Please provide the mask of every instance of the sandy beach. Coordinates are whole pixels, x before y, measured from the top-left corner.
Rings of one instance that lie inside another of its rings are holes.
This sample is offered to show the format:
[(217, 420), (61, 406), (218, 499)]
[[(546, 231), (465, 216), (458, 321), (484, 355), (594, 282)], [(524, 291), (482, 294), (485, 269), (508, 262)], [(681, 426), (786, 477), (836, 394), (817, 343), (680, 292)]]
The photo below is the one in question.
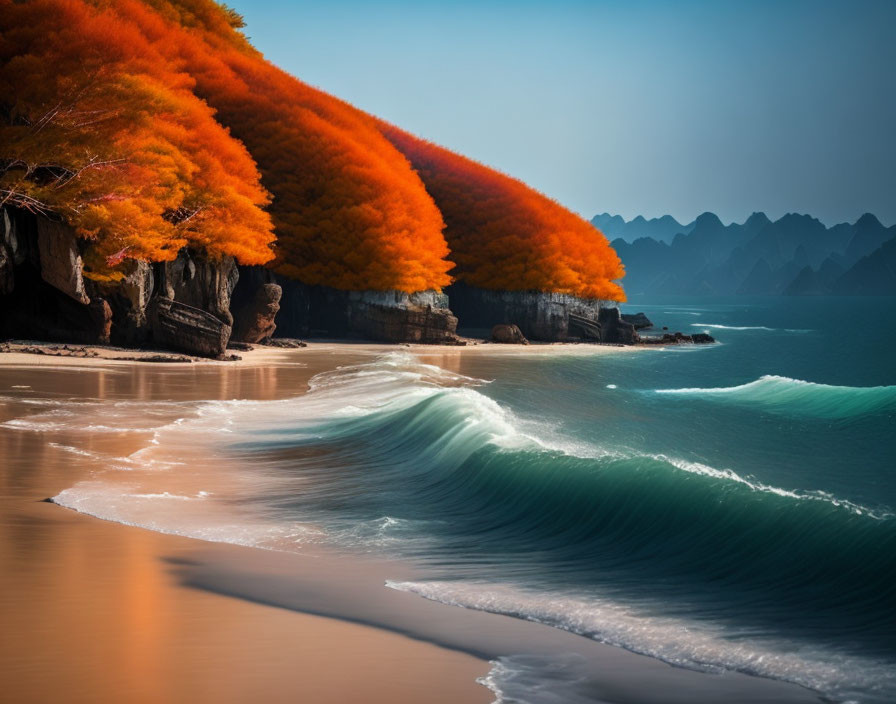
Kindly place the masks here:
[[(600, 700), (623, 702), (730, 702), (819, 701), (813, 693), (795, 686), (736, 674), (704, 675), (538, 624), (439, 604), (382, 586), (386, 578), (405, 578), (408, 567), (314, 548), (289, 554), (170, 535), (97, 519), (44, 501), (97, 472), (96, 457), (129, 456), (148, 442), (140, 423), (140, 402), (239, 399), (275, 400), (301, 395), (314, 374), (396, 350), (411, 351), (427, 363), (462, 373), (465, 355), (626, 354), (631, 350), (594, 346), (479, 346), (448, 348), (407, 348), (366, 344), (313, 343), (305, 350), (260, 348), (242, 353), (242, 361), (162, 364), (7, 353), (0, 356), (0, 454), (3, 458), (0, 537), (0, 615), (6, 635), (0, 642), (0, 672), (9, 701), (130, 702), (244, 702), (253, 699), (272, 702), (489, 702), (495, 697), (476, 680), (490, 672), (489, 660), (502, 653), (570, 652), (602, 676)], [(121, 430), (74, 437), (63, 423), (46, 425), (42, 432), (28, 431), (27, 420), (54, 400), (87, 399), (121, 405)]]
[[(182, 587), (171, 565), (189, 559), (198, 541), (103, 521), (42, 502), (91, 472), (90, 459), (62, 449), (65, 437), (30, 435), (0, 428), (0, 454), (3, 458), (0, 542), (0, 617), (6, 634), (0, 641), (0, 667), (6, 700), (25, 703), (58, 700), (74, 702), (244, 702), (253, 698), (273, 702), (343, 702), (362, 697), (371, 702), (420, 701), (447, 702), (491, 700), (487, 690), (474, 682), (490, 668), (483, 660), (370, 627), (281, 609)], [(243, 362), (161, 365), (16, 354), (0, 355), (1, 422), (22, 414), (22, 405), (9, 400), (8, 393), (105, 398), (213, 398), (247, 395), (270, 398), (297, 393), (312, 374), (354, 357), (334, 350), (290, 363), (284, 350), (262, 349), (246, 353)], [(97, 441), (124, 454), (134, 448), (135, 438), (126, 434)], [(189, 384), (179, 377), (166, 383), (154, 370), (173, 366), (190, 370)], [(286, 360), (273, 376), (259, 366)]]

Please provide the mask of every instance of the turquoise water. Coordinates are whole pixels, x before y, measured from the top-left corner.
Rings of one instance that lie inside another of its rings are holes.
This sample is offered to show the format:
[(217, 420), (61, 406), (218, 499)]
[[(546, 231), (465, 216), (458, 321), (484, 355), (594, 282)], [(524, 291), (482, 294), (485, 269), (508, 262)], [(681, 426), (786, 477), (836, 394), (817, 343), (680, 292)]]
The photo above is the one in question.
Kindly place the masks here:
[[(216, 442), (246, 469), (236, 506), (278, 526), (313, 525), (320, 541), (409, 561), (421, 577), (388, 586), (442, 602), (534, 620), (687, 667), (714, 672), (733, 670), (799, 683), (840, 701), (896, 701), (896, 343), (894, 299), (682, 299), (634, 301), (626, 307), (674, 330), (712, 332), (720, 344), (628, 351), (615, 355), (566, 354), (509, 356), (463, 355), (449, 371), (400, 352), (315, 377), (309, 395), (288, 401), (220, 404), (202, 413), (206, 427), (219, 427), (226, 416), (230, 430)], [(514, 669), (508, 660), (497, 668), (488, 684), (512, 701), (538, 701), (538, 694), (513, 692)]]

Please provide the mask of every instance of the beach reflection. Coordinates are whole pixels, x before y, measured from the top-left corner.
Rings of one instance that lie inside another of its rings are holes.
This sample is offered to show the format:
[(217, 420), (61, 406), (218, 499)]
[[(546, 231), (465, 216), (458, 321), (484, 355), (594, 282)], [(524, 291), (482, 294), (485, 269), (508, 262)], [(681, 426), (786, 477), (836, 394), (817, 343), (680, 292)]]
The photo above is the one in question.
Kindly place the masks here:
[[(489, 693), (473, 681), (487, 671), (487, 664), (468, 656), (444, 651), (378, 630), (276, 609), (181, 586), (171, 563), (190, 564), (197, 549), (209, 550), (209, 544), (93, 519), (42, 501), (106, 468), (107, 458), (123, 458), (146, 446), (151, 436), (144, 428), (176, 420), (183, 408), (154, 405), (150, 424), (144, 402), (287, 398), (303, 392), (311, 375), (355, 358), (332, 355), (314, 361), (263, 367), (122, 365), (86, 367), (0, 368), (0, 624), (0, 678), (3, 700), (20, 704), (58, 700), (72, 703), (135, 702), (341, 702), (355, 700), (359, 691), (371, 692), (366, 701), (490, 701)], [(91, 433), (66, 428), (83, 426), (93, 412), (114, 429)], [(43, 422), (40, 432), (6, 422)], [(240, 547), (212, 546), (233, 555)]]

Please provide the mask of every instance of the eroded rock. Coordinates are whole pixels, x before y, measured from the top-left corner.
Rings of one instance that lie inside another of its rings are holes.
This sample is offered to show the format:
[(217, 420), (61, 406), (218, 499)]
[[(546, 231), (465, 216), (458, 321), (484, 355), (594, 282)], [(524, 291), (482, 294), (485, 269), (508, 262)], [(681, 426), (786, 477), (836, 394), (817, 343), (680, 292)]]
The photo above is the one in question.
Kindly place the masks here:
[(239, 309), (234, 314), (234, 330), (233, 337), (239, 341), (249, 343), (258, 343), (273, 336), (276, 327), (275, 318), (280, 309), (280, 302), (282, 291), (280, 285), (269, 283), (258, 287), (253, 300)]
[(514, 324), (498, 324), (493, 327), (491, 333), (491, 341), (504, 344), (521, 344), (528, 345), (529, 342), (520, 330), (518, 326)]
[(71, 228), (66, 225), (43, 218), (37, 218), (38, 245), (40, 260), (40, 269), (43, 280), (81, 304), (87, 305), (91, 300), (86, 291), (82, 271), (82, 260), (78, 250), (76, 238)]
[(560, 293), (529, 291), (505, 291), (483, 289), (458, 283), (447, 289), (453, 311), (459, 317), (462, 327), (489, 330), (496, 324), (515, 324), (528, 340), (562, 342), (572, 339), (595, 341), (605, 341), (600, 326), (600, 315), (603, 310), (616, 307), (616, 302), (593, 299), (587, 299)]
[(167, 347), (195, 355), (218, 358), (224, 355), (231, 333), (231, 327), (210, 313), (186, 304), (163, 297), (153, 299), (151, 307), (153, 337), (156, 342)]
[(159, 295), (172, 300), (210, 313), (229, 326), (233, 326), (233, 317), (230, 311), (230, 298), (239, 277), (235, 260), (231, 257), (224, 257), (213, 259), (189, 249), (182, 249), (174, 261), (156, 265), (158, 274), (157, 289)]
[(107, 300), (112, 312), (112, 326), (110, 338), (113, 343), (124, 346), (132, 346), (142, 344), (149, 338), (149, 323), (148, 306), (152, 294), (154, 278), (152, 267), (147, 261), (126, 260), (120, 267), (126, 275), (119, 281), (99, 282), (88, 279), (86, 283), (88, 294), (92, 297), (101, 296)]
[(632, 324), (636, 330), (644, 329), (653, 327), (653, 323), (647, 317), (643, 312), (632, 314), (621, 314), (622, 320)]
[(633, 324), (622, 319), (619, 309), (616, 307), (601, 308), (598, 319), (601, 329), (601, 341), (608, 343), (616, 343), (628, 345), (635, 344), (641, 340)]

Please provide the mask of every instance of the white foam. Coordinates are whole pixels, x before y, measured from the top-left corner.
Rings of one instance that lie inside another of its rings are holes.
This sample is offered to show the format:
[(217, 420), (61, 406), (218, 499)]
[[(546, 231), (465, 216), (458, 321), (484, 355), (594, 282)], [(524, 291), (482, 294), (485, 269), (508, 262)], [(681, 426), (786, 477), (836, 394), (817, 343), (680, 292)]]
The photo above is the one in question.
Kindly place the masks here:
[(191, 509), (176, 509), (178, 504), (204, 500), (211, 495), (205, 491), (192, 495), (180, 495), (165, 491), (145, 493), (124, 488), (120, 484), (97, 481), (85, 481), (61, 492), (52, 500), (59, 505), (98, 518), (165, 534), (176, 535), (212, 542), (219, 542), (266, 549), (285, 549), (290, 545), (319, 540), (323, 534), (321, 530), (313, 526), (296, 523), (277, 523), (265, 521), (250, 515), (235, 515), (230, 511), (208, 506), (198, 513)]
[[(677, 666), (711, 672), (730, 670), (792, 682), (821, 691), (831, 696), (847, 697), (869, 690), (896, 692), (896, 676), (891, 663), (841, 653), (833, 649), (815, 648), (784, 640), (767, 638), (731, 638), (722, 625), (657, 616), (607, 598), (537, 593), (505, 584), (489, 584), (473, 582), (408, 582), (386, 581), (386, 587), (415, 594), (440, 603), (515, 617), (559, 628), (602, 642), (656, 658)], [(494, 686), (493, 691), (499, 690), (506, 671), (493, 669), (494, 676), (484, 684)]]
[(50, 442), (46, 444), (51, 447), (81, 456), (93, 458), (98, 456), (96, 454), (76, 447), (61, 444), (53, 442)]
[(163, 499), (183, 501), (189, 501), (200, 500), (209, 494), (205, 492), (199, 492), (194, 496), (174, 494), (166, 491), (159, 493), (135, 493), (125, 494), (129, 497), (143, 499)]
[(751, 330), (756, 330), (773, 331), (776, 329), (763, 326), (732, 326), (720, 324), (702, 323), (691, 323), (690, 325), (694, 327), (728, 330), (742, 331)]

